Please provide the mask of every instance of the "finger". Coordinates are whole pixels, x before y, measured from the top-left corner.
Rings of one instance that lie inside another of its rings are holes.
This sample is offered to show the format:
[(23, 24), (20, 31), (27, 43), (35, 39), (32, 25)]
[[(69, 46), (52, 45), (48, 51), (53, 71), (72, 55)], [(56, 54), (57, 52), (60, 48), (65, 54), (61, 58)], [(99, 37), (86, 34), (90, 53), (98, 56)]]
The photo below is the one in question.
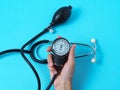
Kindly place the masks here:
[(75, 44), (71, 47), (70, 52), (68, 58), (69, 63), (70, 62), (74, 60), (74, 52), (76, 45)]
[(53, 72), (55, 75), (57, 72), (55, 68), (54, 69), (54, 64), (52, 59), (52, 55), (50, 53), (48, 56), (48, 67), (52, 73)]
[(50, 76), (52, 79), (55, 74), (52, 72), (50, 72)]
[(49, 46), (46, 51), (49, 52), (52, 50), (51, 46)]
[(51, 78), (55, 75), (53, 74), (57, 74), (57, 72), (55, 68), (53, 67), (55, 66), (49, 66), (48, 64), (49, 71), (50, 69), (50, 74)]
[(61, 36), (57, 36), (57, 38), (61, 38)]
[(51, 74), (57, 74), (57, 72), (55, 68), (53, 67), (55, 66), (49, 66), (48, 64), (49, 71), (50, 69)]
[(52, 58), (52, 55), (50, 54), (49, 53), (48, 57), (47, 61), (48, 59), (48, 65), (50, 66), (54, 66)]
[(50, 73), (51, 79), (56, 73), (57, 75), (57, 70), (53, 67), (55, 66), (49, 66), (48, 64), (49, 71), (50, 69)]

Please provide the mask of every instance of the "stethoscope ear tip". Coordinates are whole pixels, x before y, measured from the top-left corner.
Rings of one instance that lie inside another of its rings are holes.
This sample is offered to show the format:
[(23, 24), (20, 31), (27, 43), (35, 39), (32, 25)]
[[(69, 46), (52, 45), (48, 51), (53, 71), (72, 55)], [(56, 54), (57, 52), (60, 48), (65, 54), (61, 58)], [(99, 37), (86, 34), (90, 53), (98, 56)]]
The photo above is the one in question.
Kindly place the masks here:
[(92, 38), (91, 41), (91, 43), (96, 43), (96, 39), (94, 38)]
[(95, 57), (91, 59), (91, 63), (95, 63), (96, 62), (96, 58)]

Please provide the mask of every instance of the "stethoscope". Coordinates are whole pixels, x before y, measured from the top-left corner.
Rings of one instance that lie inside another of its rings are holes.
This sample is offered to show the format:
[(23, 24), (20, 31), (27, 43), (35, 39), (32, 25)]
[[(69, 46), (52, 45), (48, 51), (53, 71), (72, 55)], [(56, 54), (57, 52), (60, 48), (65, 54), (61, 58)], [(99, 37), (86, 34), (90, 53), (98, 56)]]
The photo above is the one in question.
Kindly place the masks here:
[[(70, 6), (65, 6), (63, 7), (62, 7), (56, 11), (53, 17), (52, 21), (48, 27), (47, 27), (41, 32), (27, 42), (23, 45), (21, 49), (10, 49), (0, 52), (0, 56), (8, 53), (15, 52), (20, 52), (22, 57), (23, 57), (26, 62), (30, 67), (34, 73), (36, 77), (38, 85), (38, 90), (41, 90), (41, 85), (40, 78), (36, 70), (29, 60), (25, 55), (25, 53), (29, 54), (32, 59), (33, 60), (38, 63), (43, 64), (47, 64), (47, 59), (41, 59), (36, 56), (39, 56), (38, 49), (42, 46), (44, 45), (42, 44), (54, 44), (54, 41), (47, 40), (43, 40), (36, 42), (31, 46), (30, 50), (26, 50), (25, 48), (31, 43), (32, 43), (41, 36), (48, 32), (52, 33), (53, 31), (53, 29), (52, 28), (58, 25), (63, 23), (70, 17), (71, 13), (71, 11), (72, 7)], [(80, 46), (84, 46), (90, 48), (91, 50), (90, 52), (82, 55), (76, 56), (74, 57), (77, 58), (84, 57), (86, 56), (93, 55), (93, 58), (91, 60), (92, 63), (95, 63), (96, 59), (96, 41), (95, 39), (91, 39), (91, 43), (93, 44), (92, 46), (87, 44), (80, 43), (76, 43), (70, 42), (70, 45), (75, 44)], [(58, 75), (54, 76), (47, 88), (44, 90), (49, 90), (49, 89), (53, 83), (55, 79), (57, 76)]]

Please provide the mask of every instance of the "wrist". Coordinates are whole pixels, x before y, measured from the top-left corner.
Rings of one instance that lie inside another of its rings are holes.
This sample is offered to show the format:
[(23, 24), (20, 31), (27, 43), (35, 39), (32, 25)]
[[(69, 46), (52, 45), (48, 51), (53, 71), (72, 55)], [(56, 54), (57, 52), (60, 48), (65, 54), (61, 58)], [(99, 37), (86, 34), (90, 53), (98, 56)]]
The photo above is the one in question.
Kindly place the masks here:
[(63, 81), (59, 82), (59, 84), (55, 86), (55, 90), (72, 90), (72, 81), (70, 80), (65, 80), (67, 81)]

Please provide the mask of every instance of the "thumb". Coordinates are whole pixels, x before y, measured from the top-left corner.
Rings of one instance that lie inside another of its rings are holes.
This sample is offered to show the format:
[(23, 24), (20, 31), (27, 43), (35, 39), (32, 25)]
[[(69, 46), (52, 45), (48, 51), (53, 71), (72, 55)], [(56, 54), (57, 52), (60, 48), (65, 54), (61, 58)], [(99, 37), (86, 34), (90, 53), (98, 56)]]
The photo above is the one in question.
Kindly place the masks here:
[(71, 47), (68, 58), (68, 63), (73, 63), (74, 61), (74, 52), (76, 45), (75, 44)]

